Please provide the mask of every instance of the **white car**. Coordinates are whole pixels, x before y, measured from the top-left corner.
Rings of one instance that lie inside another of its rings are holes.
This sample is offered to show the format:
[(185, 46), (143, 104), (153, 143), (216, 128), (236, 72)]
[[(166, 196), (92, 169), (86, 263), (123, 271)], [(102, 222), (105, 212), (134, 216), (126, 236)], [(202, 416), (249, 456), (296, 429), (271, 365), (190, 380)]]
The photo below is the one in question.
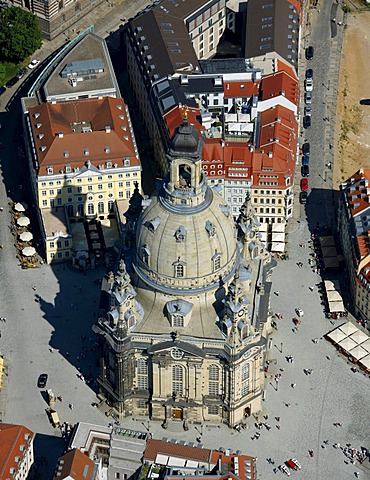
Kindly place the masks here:
[(35, 59), (33, 60), (32, 60), (30, 64), (28, 66), (29, 69), (33, 69), (37, 67), (40, 63), (40, 60)]
[(311, 105), (312, 103), (312, 92), (306, 92), (305, 95), (305, 102), (307, 105)]
[(306, 79), (305, 82), (305, 91), (308, 92), (312, 92), (313, 90), (313, 80), (311, 79)]
[(305, 107), (304, 108), (304, 116), (311, 116), (312, 114), (312, 110), (311, 106), (307, 106)]
[(298, 308), (296, 308), (295, 311), (296, 315), (300, 317), (303, 317), (304, 315), (304, 311), (302, 309)]
[(285, 464), (281, 464), (279, 467), (280, 471), (284, 473), (288, 476), (290, 476), (290, 472), (288, 468)]
[(297, 459), (293, 458), (290, 460), (295, 464), (296, 468), (300, 470), (302, 468), (300, 463)]

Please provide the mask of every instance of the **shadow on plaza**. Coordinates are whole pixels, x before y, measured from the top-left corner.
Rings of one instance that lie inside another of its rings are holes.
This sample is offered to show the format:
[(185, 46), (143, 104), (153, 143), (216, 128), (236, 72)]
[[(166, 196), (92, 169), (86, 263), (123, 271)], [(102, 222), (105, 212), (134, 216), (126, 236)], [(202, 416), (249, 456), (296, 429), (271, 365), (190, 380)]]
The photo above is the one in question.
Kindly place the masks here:
[(34, 440), (34, 457), (35, 461), (33, 467), (32, 478), (40, 480), (48, 480), (54, 477), (55, 470), (55, 466), (59, 457), (63, 454), (66, 448), (66, 442), (60, 437), (36, 433)]

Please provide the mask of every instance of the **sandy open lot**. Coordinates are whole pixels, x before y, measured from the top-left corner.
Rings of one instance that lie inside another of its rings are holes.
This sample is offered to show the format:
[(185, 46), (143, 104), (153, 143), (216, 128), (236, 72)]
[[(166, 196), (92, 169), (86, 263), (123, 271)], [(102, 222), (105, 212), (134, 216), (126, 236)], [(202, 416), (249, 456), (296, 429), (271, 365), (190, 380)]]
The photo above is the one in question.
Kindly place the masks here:
[(334, 188), (338, 189), (338, 184), (349, 177), (361, 167), (370, 168), (370, 106), (361, 106), (358, 101), (363, 98), (370, 98), (370, 71), (369, 62), (370, 40), (370, 11), (348, 14), (343, 45), (338, 92), (335, 153), (335, 165), (333, 183)]

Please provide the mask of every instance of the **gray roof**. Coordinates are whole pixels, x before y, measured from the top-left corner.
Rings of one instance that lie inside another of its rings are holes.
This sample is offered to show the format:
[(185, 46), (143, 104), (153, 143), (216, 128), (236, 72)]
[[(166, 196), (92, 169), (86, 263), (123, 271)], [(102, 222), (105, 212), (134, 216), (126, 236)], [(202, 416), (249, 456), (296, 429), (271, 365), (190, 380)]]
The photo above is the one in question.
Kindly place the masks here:
[(84, 75), (88, 74), (101, 73), (104, 71), (104, 66), (102, 58), (94, 58), (96, 59), (91, 59), (76, 61), (68, 62), (61, 72), (62, 79), (70, 75)]

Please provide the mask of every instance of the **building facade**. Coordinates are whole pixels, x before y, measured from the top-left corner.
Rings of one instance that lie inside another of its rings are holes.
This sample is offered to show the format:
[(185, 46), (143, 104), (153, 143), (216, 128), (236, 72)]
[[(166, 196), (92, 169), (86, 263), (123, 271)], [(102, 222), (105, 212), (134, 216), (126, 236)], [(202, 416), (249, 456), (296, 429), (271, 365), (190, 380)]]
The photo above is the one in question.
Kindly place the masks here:
[(266, 346), (266, 333), (270, 327), (270, 309), (269, 305), (271, 258), (259, 239), (258, 224), (248, 197), (235, 224), (228, 205), (216, 191), (209, 187), (201, 166), (203, 142), (196, 131), (185, 120), (172, 139), (168, 154), (169, 176), (160, 190), (154, 193), (146, 207), (134, 222), (134, 252), (125, 254), (127, 267), (131, 272), (131, 278), (127, 273), (125, 261), (121, 259), (117, 273), (111, 272), (103, 281), (104, 298), (108, 298), (106, 308), (94, 328), (95, 332), (101, 334), (101, 368), (98, 380), (100, 393), (120, 416), (141, 415), (161, 420), (165, 428), (170, 420), (182, 421), (185, 429), (192, 421), (224, 422), (231, 426), (242, 423), (246, 417), (261, 410), (264, 385), (263, 365)]
[(349, 283), (355, 314), (360, 321), (370, 330), (370, 169), (361, 169), (351, 176), (347, 181), (342, 183), (340, 187), (340, 196), (338, 220), (338, 229), (343, 252), (345, 258)]
[(34, 453), (33, 449), (34, 433), (23, 426), (3, 423), (0, 423), (0, 478), (5, 480), (12, 478), (16, 480), (25, 480), (29, 477), (34, 461)]

